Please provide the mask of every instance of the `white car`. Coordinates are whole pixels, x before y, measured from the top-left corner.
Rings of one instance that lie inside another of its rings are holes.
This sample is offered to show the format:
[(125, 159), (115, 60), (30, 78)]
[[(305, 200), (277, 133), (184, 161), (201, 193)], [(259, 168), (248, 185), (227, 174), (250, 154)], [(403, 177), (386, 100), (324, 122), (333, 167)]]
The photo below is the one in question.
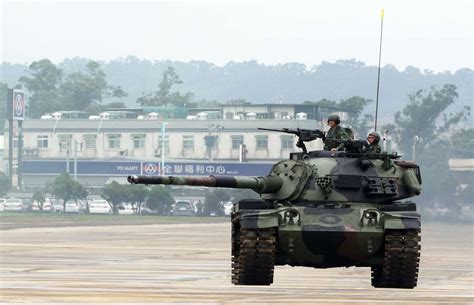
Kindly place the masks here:
[(8, 198), (4, 204), (4, 211), (9, 211), (22, 212), (24, 209), (22, 200), (17, 198), (10, 198), (9, 200)]
[(52, 199), (51, 202), (52, 200), (53, 211), (56, 212), (62, 212), (63, 210), (63, 201), (59, 199)]
[(102, 199), (94, 199), (89, 205), (89, 214), (112, 214), (112, 210), (109, 204), (106, 200)]
[(6, 199), (4, 198), (0, 198), (0, 212), (3, 211), (4, 211), (4, 205), (6, 201)]
[[(42, 211), (45, 212), (50, 212), (54, 211), (54, 209), (51, 201), (49, 198), (45, 198), (45, 202), (43, 204)], [(35, 201), (33, 201), (32, 206), (32, 210), (35, 211), (40, 211), (40, 206), (39, 202)]]
[(82, 203), (83, 202), (78, 201), (78, 202), (71, 200), (66, 202), (65, 208), (64, 212), (67, 213), (83, 214), (84, 210)]
[(129, 203), (122, 203), (118, 208), (118, 213), (121, 215), (131, 215), (135, 214), (135, 213), (131, 204)]

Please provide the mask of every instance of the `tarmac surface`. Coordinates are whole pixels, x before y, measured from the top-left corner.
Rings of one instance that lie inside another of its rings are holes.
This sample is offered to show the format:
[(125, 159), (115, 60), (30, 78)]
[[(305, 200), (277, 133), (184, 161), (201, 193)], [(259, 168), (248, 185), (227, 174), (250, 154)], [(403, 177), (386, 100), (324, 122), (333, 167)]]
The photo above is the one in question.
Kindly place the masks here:
[(216, 303), (220, 304), (239, 303), (297, 304), (348, 303), (370, 304), (377, 303), (449, 304), (456, 303), (474, 304), (474, 292), (473, 225), (428, 224), (423, 226), (421, 268), (418, 287), (412, 290), (394, 289), (375, 289), (370, 286), (370, 268), (346, 268), (318, 269), (282, 266), (276, 266), (274, 284), (270, 286), (235, 286), (230, 283), (230, 227), (228, 223), (184, 224), (29, 228), (0, 230), (0, 302), (13, 303), (19, 302), (42, 303), (60, 302), (65, 303)]

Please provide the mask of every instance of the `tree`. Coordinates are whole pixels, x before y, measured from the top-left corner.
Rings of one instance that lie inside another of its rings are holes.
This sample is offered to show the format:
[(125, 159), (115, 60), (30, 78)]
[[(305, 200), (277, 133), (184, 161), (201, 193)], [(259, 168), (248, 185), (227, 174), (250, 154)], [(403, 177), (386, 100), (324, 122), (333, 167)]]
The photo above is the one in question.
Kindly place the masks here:
[(142, 203), (146, 201), (146, 200), (149, 195), (149, 189), (145, 186), (143, 185), (131, 184), (127, 186), (127, 199), (132, 203), (132, 207), (137, 210), (136, 211), (138, 215), (140, 215)]
[(193, 93), (188, 92), (184, 94), (184, 95), (178, 92), (171, 92), (172, 87), (183, 83), (172, 67), (168, 67), (166, 71), (163, 73), (162, 80), (158, 86), (158, 90), (151, 94), (144, 95), (137, 99), (137, 104), (140, 104), (142, 106), (166, 106), (171, 105), (179, 107), (189, 106), (191, 100), (193, 96)]
[(85, 199), (88, 194), (87, 190), (78, 182), (72, 179), (68, 173), (64, 173), (57, 177), (56, 177), (51, 186), (51, 190), (52, 194), (59, 198), (63, 199), (63, 213), (65, 210), (66, 202), (72, 199), (76, 200), (81, 199)]
[(109, 184), (106, 185), (102, 191), (102, 195), (108, 202), (112, 204), (112, 206), (114, 214), (118, 214), (118, 205), (124, 201), (127, 197), (127, 190), (125, 186), (118, 183), (118, 182), (114, 181)]
[(147, 207), (154, 210), (157, 210), (159, 214), (164, 215), (168, 214), (171, 208), (171, 206), (174, 202), (174, 200), (169, 189), (163, 186), (154, 186), (150, 189), (146, 203)]
[(462, 129), (455, 132), (451, 135), (450, 140), (451, 154), (453, 157), (474, 158), (474, 128), (469, 128), (467, 129)]
[(219, 215), (223, 215), (223, 207), (222, 203), (225, 202), (229, 201), (231, 198), (228, 191), (220, 189), (216, 189), (208, 192), (205, 197), (204, 210), (204, 214), (209, 216), (211, 212), (215, 212)]
[(5, 175), (3, 172), (0, 172), (0, 196), (5, 196), (10, 189), (11, 188), (11, 184), (10, 177)]
[(58, 89), (62, 82), (63, 74), (62, 70), (58, 68), (48, 59), (41, 59), (43, 60), (33, 62), (29, 67), (29, 74), (32, 76), (23, 76), (19, 78), (19, 82), (23, 84), (29, 93), (28, 100), (28, 115), (34, 118), (38, 118), (45, 113), (51, 113), (59, 110), (60, 100)]
[(449, 106), (453, 104), (458, 96), (455, 85), (445, 84), (440, 90), (433, 87), (429, 90), (418, 90), (416, 93), (409, 95), (409, 104), (401, 111), (395, 113), (393, 131), (398, 139), (398, 145), (403, 152), (411, 157), (415, 136), (420, 140), (417, 144), (417, 153), (422, 153), (424, 149), (437, 140), (442, 134), (447, 132), (470, 115), (470, 107), (466, 106), (461, 110), (457, 112), (446, 113), (445, 111)]
[(39, 205), (39, 210), (42, 211), (43, 211), (43, 205), (45, 201), (45, 198), (44, 193), (38, 190), (34, 192), (32, 197), (33, 201), (36, 201)]
[(112, 86), (107, 83), (105, 73), (101, 70), (99, 62), (89, 61), (86, 65), (86, 73), (80, 72), (74, 72), (67, 75), (59, 90), (61, 97), (63, 110), (75, 110), (82, 111), (87, 109), (92, 104), (97, 104), (101, 106), (104, 99), (113, 98), (121, 98), (128, 95), (118, 86)]

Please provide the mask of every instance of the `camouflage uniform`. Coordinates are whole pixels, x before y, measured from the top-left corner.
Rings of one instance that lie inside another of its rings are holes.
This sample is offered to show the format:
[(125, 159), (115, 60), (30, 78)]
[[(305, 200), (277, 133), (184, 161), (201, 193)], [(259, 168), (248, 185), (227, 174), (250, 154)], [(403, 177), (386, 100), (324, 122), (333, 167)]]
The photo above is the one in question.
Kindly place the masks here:
[[(370, 153), (381, 153), (381, 146), (378, 144), (380, 140), (380, 135), (375, 131), (371, 131), (368, 135), (368, 144), (369, 144), (367, 152)], [(374, 139), (375, 140), (371, 143), (370, 144), (369, 137), (373, 137)]]
[(375, 144), (375, 143), (373, 144), (369, 144), (369, 147), (367, 152), (370, 153), (381, 153), (381, 146), (379, 144)]
[(345, 130), (345, 129), (338, 125), (336, 127), (330, 128), (326, 134), (325, 139), (325, 143), (324, 150), (330, 150), (334, 148), (338, 150), (340, 150), (344, 147), (343, 143), (338, 144), (330, 142), (326, 143), (326, 139), (333, 140), (349, 140), (350, 138), (347, 134)]

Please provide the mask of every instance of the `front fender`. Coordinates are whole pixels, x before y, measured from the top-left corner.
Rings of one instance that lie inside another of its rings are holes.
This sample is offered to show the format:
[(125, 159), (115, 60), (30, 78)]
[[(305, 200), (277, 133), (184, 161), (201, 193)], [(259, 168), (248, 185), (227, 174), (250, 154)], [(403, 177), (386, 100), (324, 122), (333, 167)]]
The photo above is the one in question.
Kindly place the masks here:
[(263, 212), (245, 212), (240, 215), (240, 226), (243, 228), (263, 228), (278, 227), (279, 221), (279, 215), (278, 210), (273, 210), (269, 211), (267, 210)]
[(384, 229), (394, 229), (398, 230), (409, 229), (421, 229), (421, 218), (419, 214), (411, 212), (409, 213), (401, 213), (399, 214), (385, 213), (384, 218)]

